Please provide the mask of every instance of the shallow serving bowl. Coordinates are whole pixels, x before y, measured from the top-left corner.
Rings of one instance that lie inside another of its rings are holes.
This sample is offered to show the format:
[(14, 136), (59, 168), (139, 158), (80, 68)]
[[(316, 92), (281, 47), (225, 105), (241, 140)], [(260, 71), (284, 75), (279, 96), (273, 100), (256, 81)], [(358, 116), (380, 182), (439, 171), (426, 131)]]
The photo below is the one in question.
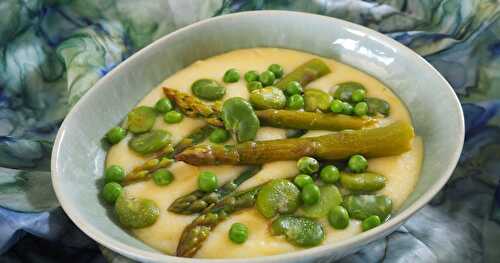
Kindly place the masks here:
[[(355, 67), (378, 78), (394, 91), (406, 105), (410, 111), (417, 134), (423, 138), (425, 150), (421, 176), (415, 190), (397, 213), (387, 222), (376, 228), (340, 242), (291, 253), (250, 259), (256, 262), (308, 262), (320, 260), (327, 262), (352, 252), (371, 241), (386, 236), (422, 207), (439, 191), (449, 178), (458, 160), (462, 148), (464, 136), (464, 122), (461, 106), (451, 87), (435, 69), (418, 55), (397, 42), (379, 33), (355, 24), (327, 17), (302, 13), (278, 11), (260, 11), (239, 13), (206, 20), (184, 28), (164, 37), (138, 52), (117, 67), (97, 83), (73, 108), (61, 126), (53, 149), (52, 160), (52, 181), (59, 201), (66, 213), (81, 230), (101, 244), (119, 253), (134, 259), (149, 262), (191, 262), (198, 259), (179, 258), (162, 254), (132, 236), (115, 223), (108, 214), (107, 208), (100, 203), (98, 196), (106, 152), (100, 140), (108, 129), (120, 122), (141, 98), (168, 76), (198, 60), (236, 49), (256, 47), (278, 47), (299, 50), (335, 59)], [(209, 260), (221, 262), (249, 261), (249, 259)]]

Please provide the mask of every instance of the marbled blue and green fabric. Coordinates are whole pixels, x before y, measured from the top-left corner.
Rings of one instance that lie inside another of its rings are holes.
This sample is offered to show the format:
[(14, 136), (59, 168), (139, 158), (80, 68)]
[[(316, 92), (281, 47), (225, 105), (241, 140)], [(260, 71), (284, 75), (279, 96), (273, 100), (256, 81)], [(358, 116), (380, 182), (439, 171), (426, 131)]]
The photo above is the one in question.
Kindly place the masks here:
[(433, 201), (414, 216), (401, 228), (383, 240), (376, 241), (357, 253), (342, 260), (348, 262), (498, 262), (500, 255), (500, 6), (496, 0), (277, 0), (144, 0), (0, 0), (0, 262), (103, 262), (107, 260), (115, 262), (130, 262), (105, 248), (100, 247), (76, 228), (60, 209), (51, 187), (49, 162), (52, 143), (59, 125), (70, 108), (100, 78), (133, 53), (160, 37), (188, 24), (209, 17), (247, 10), (274, 9), (298, 10), (340, 18), (364, 25), (389, 35), (422, 55), (441, 72), (452, 85), (462, 102), (466, 120), (466, 142), (459, 164), (451, 180)]

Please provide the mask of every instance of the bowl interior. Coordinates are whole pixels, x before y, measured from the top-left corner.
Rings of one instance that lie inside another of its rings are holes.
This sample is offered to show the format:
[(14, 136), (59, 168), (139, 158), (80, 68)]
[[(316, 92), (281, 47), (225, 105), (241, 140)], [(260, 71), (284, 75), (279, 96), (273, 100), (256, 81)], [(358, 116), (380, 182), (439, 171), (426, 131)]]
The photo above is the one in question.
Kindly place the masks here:
[[(107, 75), (77, 103), (62, 125), (54, 148), (52, 164), (53, 183), (58, 197), (64, 209), (75, 223), (89, 235), (104, 245), (141, 260), (176, 259), (162, 255), (133, 237), (114, 223), (112, 217), (107, 216), (108, 208), (99, 202), (98, 196), (106, 152), (101, 139), (108, 129), (120, 122), (126, 114), (140, 99), (165, 78), (196, 61), (235, 49), (257, 47), (279, 47), (299, 50), (333, 58), (367, 72), (383, 82), (399, 96), (410, 110), (417, 134), (423, 137), (425, 147), (424, 160), (420, 179), (416, 188), (397, 215), (391, 220), (393, 228), (427, 202), (445, 183), (456, 164), (463, 142), (463, 116), (458, 100), (447, 83), (433, 68), (417, 55), (396, 42), (376, 32), (347, 22), (325, 17), (300, 13), (268, 11), (243, 13), (220, 17), (195, 24), (163, 38), (140, 51)], [(376, 228), (373, 232), (366, 233), (353, 241), (368, 241), (385, 230)]]

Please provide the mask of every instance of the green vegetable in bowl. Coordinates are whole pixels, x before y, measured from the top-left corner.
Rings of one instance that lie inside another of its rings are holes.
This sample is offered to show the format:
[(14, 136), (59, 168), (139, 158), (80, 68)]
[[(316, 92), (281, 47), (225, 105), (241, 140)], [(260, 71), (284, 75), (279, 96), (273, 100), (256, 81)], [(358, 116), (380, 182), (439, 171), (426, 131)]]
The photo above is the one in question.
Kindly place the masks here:
[(273, 72), (276, 78), (281, 78), (283, 76), (284, 72), (284, 70), (282, 66), (278, 64), (273, 64), (268, 67), (269, 72), (270, 71)]
[(290, 82), (286, 84), (285, 89), (285, 94), (289, 96), (296, 95), (296, 94), (300, 94), (303, 92), (303, 88), (301, 84), (297, 81), (290, 81)]
[(350, 220), (348, 212), (345, 208), (339, 205), (338, 205), (336, 206), (335, 206), (329, 211), (328, 216), (328, 220), (331, 226), (336, 229), (345, 229), (349, 224)]
[(257, 71), (253, 70), (249, 71), (244, 74), (244, 79), (249, 83), (254, 81), (258, 81), (259, 79), (259, 73)]
[(296, 81), (300, 83), (304, 87), (308, 85), (311, 82), (331, 72), (330, 68), (320, 59), (315, 58), (306, 62), (282, 78), (276, 85), (277, 88), (284, 90), (287, 84), (292, 81)]
[(271, 218), (278, 214), (286, 214), (295, 212), (299, 205), (299, 197), (300, 191), (294, 184), (287, 180), (281, 179), (277, 179), (269, 182), (264, 185), (260, 191), (257, 197), (256, 204), (257, 209), (263, 216), (267, 218)]
[(314, 184), (307, 184), (302, 188), (301, 193), (301, 199), (302, 201), (306, 206), (310, 206), (316, 204), (320, 199), (321, 194), (320, 191), (319, 187), (313, 183)]
[(238, 82), (240, 78), (240, 74), (239, 73), (236, 69), (233, 68), (226, 71), (223, 77), (223, 81), (226, 83), (231, 83)]
[(183, 114), (177, 111), (173, 110), (166, 113), (165, 113), (164, 117), (164, 121), (167, 123), (172, 124), (181, 122), (183, 119)]
[(250, 93), (251, 92), (255, 90), (262, 89), (263, 87), (262, 83), (259, 81), (252, 81), (247, 84), (247, 89)]
[(354, 174), (347, 173), (343, 172), (340, 177), (340, 181), (342, 186), (347, 189), (353, 191), (360, 191), (364, 192), (375, 191), (379, 190), (385, 187), (386, 178), (382, 175), (374, 173), (369, 172)]
[(226, 92), (226, 88), (221, 85), (216, 81), (211, 79), (200, 79), (196, 81), (191, 85), (191, 90), (193, 94), (199, 98), (210, 101), (214, 101), (220, 99), (224, 96)]
[(360, 173), (365, 171), (367, 169), (368, 165), (368, 161), (367, 160), (364, 156), (357, 154), (352, 156), (351, 156), (348, 161), (348, 166), (350, 170), (356, 173)]
[(352, 92), (351, 100), (354, 102), (361, 102), (365, 100), (366, 96), (366, 91), (363, 89), (357, 89)]
[(146, 106), (140, 106), (135, 108), (130, 112), (128, 114), (127, 123), (127, 127), (130, 132), (137, 134), (146, 132), (150, 130), (153, 126), (155, 122), (156, 118), (156, 112), (154, 108)]
[(123, 188), (119, 183), (113, 182), (111, 182), (104, 185), (102, 192), (102, 196), (105, 201), (111, 204), (115, 203), (116, 201), (122, 193), (123, 192)]
[(367, 231), (371, 229), (376, 227), (381, 224), (381, 221), (379, 217), (380, 216), (374, 215), (368, 217), (362, 221), (362, 229), (363, 231)]
[(354, 108), (350, 103), (346, 102), (342, 102), (343, 108), (342, 114), (348, 115), (352, 115), (353, 114)]
[(220, 128), (215, 128), (208, 137), (210, 142), (215, 143), (223, 143), (229, 140), (230, 136), (229, 132), (224, 129)]
[(361, 117), (367, 115), (368, 111), (368, 104), (365, 102), (359, 102), (354, 106), (353, 110), (354, 114)]
[(323, 167), (320, 172), (320, 177), (323, 182), (328, 184), (332, 184), (337, 182), (340, 178), (340, 173), (337, 167), (333, 165), (328, 165), (324, 167)]
[(248, 227), (245, 225), (241, 223), (234, 223), (231, 227), (228, 235), (230, 240), (235, 243), (237, 244), (241, 244), (245, 242), (247, 240), (248, 236)]
[(287, 241), (297, 246), (302, 247), (310, 247), (318, 245), (323, 241), (325, 237), (325, 233), (321, 224), (311, 219), (303, 217), (291, 216), (281, 216), (272, 222), (271, 229), (272, 235), (285, 235)]
[(382, 221), (388, 220), (392, 210), (392, 200), (388, 197), (384, 195), (351, 195), (344, 199), (343, 205), (348, 211), (350, 216), (355, 219), (362, 220), (372, 215), (378, 215)]
[(273, 85), (274, 82), (276, 78), (275, 74), (271, 71), (267, 70), (263, 72), (259, 75), (259, 80), (264, 86), (268, 86)]
[(296, 94), (287, 98), (287, 108), (293, 110), (298, 110), (303, 108), (304, 106), (304, 99), (300, 94)]
[[(347, 102), (358, 102), (364, 100), (364, 95), (366, 91), (365, 87), (361, 84), (357, 82), (345, 82), (339, 84), (335, 86), (334, 98), (337, 99)], [(353, 98), (353, 92), (355, 95), (355, 101)], [(363, 92), (357, 91), (358, 90), (362, 90)], [(362, 94), (364, 92), (362, 96), (361, 92)]]
[(317, 172), (319, 169), (319, 162), (315, 159), (314, 158), (305, 156), (305, 157), (300, 158), (297, 162), (297, 167), (301, 173), (310, 174)]
[(260, 123), (251, 105), (245, 100), (236, 96), (225, 101), (222, 108), (222, 119), (224, 123), (226, 130), (230, 131), (238, 142), (242, 142), (254, 140), (258, 130), (260, 126)]
[(204, 171), (199, 174), (198, 179), (198, 186), (201, 191), (206, 192), (211, 192), (215, 190), (218, 186), (218, 181), (217, 176), (212, 172), (208, 171)]
[(314, 183), (314, 181), (311, 176), (310, 176), (306, 174), (298, 174), (294, 179), (294, 183), (301, 189), (308, 184), (310, 184)]
[(339, 190), (336, 186), (332, 185), (327, 185), (319, 187), (319, 200), (315, 204), (303, 206), (300, 211), (300, 215), (311, 218), (323, 218), (327, 216), (330, 210), (336, 206), (340, 205), (342, 202), (342, 196)]
[(384, 100), (377, 98), (370, 97), (366, 99), (366, 103), (368, 104), (368, 115), (374, 115), (378, 113), (384, 115), (384, 116), (388, 116), (390, 112), (390, 107), (389, 103)]
[(165, 169), (160, 169), (156, 171), (152, 174), (152, 176), (153, 180), (156, 185), (161, 186), (165, 186), (170, 184), (174, 179), (173, 173)]
[(111, 165), (105, 169), (105, 181), (106, 183), (110, 182), (114, 182), (121, 183), (125, 177), (125, 172), (123, 168), (121, 166), (117, 165)]
[(171, 102), (168, 98), (162, 98), (156, 102), (155, 106), (155, 110), (161, 113), (165, 113), (172, 110), (173, 108), (173, 106)]
[(323, 112), (328, 110), (332, 101), (332, 97), (327, 93), (323, 91), (318, 89), (309, 88), (304, 91), (305, 111), (313, 112), (316, 111), (323, 111)]
[(250, 94), (249, 100), (252, 105), (257, 109), (281, 109), (285, 107), (286, 103), (286, 97), (281, 90), (271, 86), (272, 87), (267, 87), (260, 89), (253, 90)]
[(115, 206), (115, 212), (121, 225), (127, 228), (143, 228), (151, 225), (155, 223), (159, 216), (160, 212), (159, 208), (155, 202), (149, 199), (135, 198), (129, 197), (125, 194), (121, 194), (116, 201)]
[(162, 130), (152, 130), (148, 132), (137, 136), (136, 136), (129, 141), (128, 146), (135, 152), (144, 155), (158, 151), (162, 149), (170, 143), (171, 135), (169, 132)]
[(111, 144), (116, 144), (126, 137), (127, 131), (124, 129), (120, 127), (113, 127), (106, 133), (105, 137), (107, 141)]
[(344, 111), (344, 105), (342, 101), (338, 99), (334, 99), (330, 105), (330, 108), (331, 112), (336, 113), (343, 113)]

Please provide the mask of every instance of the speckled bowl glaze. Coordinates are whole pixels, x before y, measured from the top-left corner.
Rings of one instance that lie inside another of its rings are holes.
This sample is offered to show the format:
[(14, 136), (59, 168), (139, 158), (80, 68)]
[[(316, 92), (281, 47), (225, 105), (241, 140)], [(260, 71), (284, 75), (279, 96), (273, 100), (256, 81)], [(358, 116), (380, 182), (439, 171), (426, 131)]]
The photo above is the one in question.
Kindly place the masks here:
[[(387, 235), (396, 229), (409, 217), (425, 205), (445, 184), (455, 167), (463, 145), (464, 135), (464, 122), (462, 110), (457, 97), (448, 83), (434, 68), (418, 55), (399, 43), (379, 33), (355, 24), (323, 16), (295, 12), (273, 11), (262, 11), (233, 14), (206, 20), (186, 27), (162, 38), (133, 55), (100, 80), (72, 109), (61, 126), (52, 152), (52, 181), (59, 201), (66, 213), (81, 230), (101, 244), (121, 254), (137, 260), (148, 262), (250, 262), (328, 262), (353, 252), (369, 242)], [(253, 47), (278, 47), (299, 50), (332, 58), (353, 66), (376, 77), (393, 90), (407, 106), (411, 113), (416, 131), (423, 139), (425, 147), (424, 160), (420, 179), (415, 190), (394, 217), (379, 227), (340, 242), (291, 253), (250, 259), (204, 260), (168, 256), (148, 246), (125, 231), (108, 215), (108, 208), (100, 203), (98, 196), (106, 152), (100, 140), (108, 129), (120, 122), (128, 111), (155, 86), (172, 74), (196, 61), (232, 50)]]

